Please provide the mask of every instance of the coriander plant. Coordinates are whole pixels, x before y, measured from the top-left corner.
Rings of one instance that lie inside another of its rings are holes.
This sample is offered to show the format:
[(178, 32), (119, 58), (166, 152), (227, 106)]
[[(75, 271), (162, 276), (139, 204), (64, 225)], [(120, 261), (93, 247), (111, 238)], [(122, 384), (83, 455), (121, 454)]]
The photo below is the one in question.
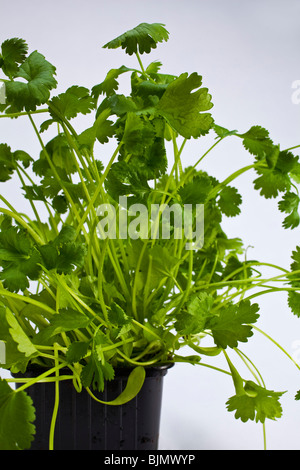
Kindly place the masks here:
[[(228, 364), (227, 374), (232, 376), (235, 393), (226, 403), (227, 409), (244, 422), (251, 420), (264, 423), (266, 418), (275, 420), (281, 416), (280, 392), (265, 389), (262, 377), (239, 347), (253, 335), (259, 315), (259, 305), (252, 300), (262, 294), (281, 290), (287, 293), (289, 306), (295, 315), (300, 316), (300, 246), (293, 252), (290, 272), (273, 264), (274, 275), (266, 280), (259, 271), (266, 263), (246, 259), (242, 240), (229, 238), (222, 228), (222, 218), (239, 216), (242, 199), (232, 182), (248, 170), (255, 170), (254, 189), (267, 199), (281, 197), (278, 206), (284, 216), (283, 227), (293, 229), (299, 225), (299, 202), (300, 162), (292, 151), (299, 146), (283, 150), (272, 141), (267, 130), (257, 125), (244, 132), (229, 130), (213, 121), (212, 98), (198, 73), (175, 75), (161, 72), (161, 62), (142, 63), (141, 55), (150, 53), (160, 42), (167, 41), (169, 34), (163, 25), (143, 23), (106, 44), (107, 49), (123, 48), (126, 54), (137, 56), (136, 68), (123, 66), (108, 71), (91, 90), (77, 84), (56, 96), (50, 96), (57, 85), (55, 68), (38, 50), (29, 54), (26, 40), (15, 38), (4, 41), (1, 47), (0, 64), (5, 91), (5, 102), (0, 105), (0, 119), (28, 119), (32, 126), (32, 135), (40, 144), (40, 155), (32, 155), (0, 142), (0, 181), (2, 185), (13, 177), (19, 179), (21, 195), (31, 206), (31, 213), (25, 213), (0, 194), (0, 339), (5, 345), (5, 359), (1, 366), (15, 374), (39, 365), (41, 372), (36, 378), (0, 379), (0, 449), (28, 449), (33, 438), (35, 410), (26, 390), (38, 381), (54, 381), (59, 395), (59, 380), (71, 380), (79, 393), (83, 387), (98, 401), (97, 394), (114, 375), (118, 367), (132, 367), (126, 389), (110, 405), (120, 405), (138, 394), (143, 383), (146, 367), (168, 363), (185, 362), (196, 365), (205, 365), (204, 356), (224, 355)], [(201, 169), (201, 163), (226, 139), (238, 139), (254, 158), (251, 164), (240, 168), (220, 181)], [(200, 139), (203, 150), (207, 134), (215, 136), (215, 140), (192, 166), (185, 166), (185, 152), (191, 139)], [(249, 377), (243, 378), (236, 368), (230, 352), (242, 358), (249, 369)], [(118, 92), (120, 75), (128, 76), (132, 90), (128, 96)], [(76, 130), (76, 119), (79, 115), (89, 123), (83, 132)], [(54, 406), (49, 446), (52, 450), (57, 406)], [(103, 164), (101, 157), (113, 142), (114, 149), (107, 164)], [(211, 338), (211, 347), (200, 344), (203, 337)], [(50, 129), (57, 131), (47, 143), (45, 137)], [(45, 114), (45, 119), (39, 127), (35, 118)], [(14, 391), (9, 382), (18, 382), (20, 386)]]

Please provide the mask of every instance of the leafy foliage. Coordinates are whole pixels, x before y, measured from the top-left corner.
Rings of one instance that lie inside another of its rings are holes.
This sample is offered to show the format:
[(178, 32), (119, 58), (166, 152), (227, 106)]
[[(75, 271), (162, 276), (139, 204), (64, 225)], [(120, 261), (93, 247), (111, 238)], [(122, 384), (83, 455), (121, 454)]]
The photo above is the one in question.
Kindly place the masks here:
[(94, 99), (90, 96), (88, 88), (83, 87), (73, 86), (68, 88), (65, 93), (62, 93), (55, 97), (50, 101), (50, 113), (52, 116), (54, 121), (60, 121), (62, 117), (69, 119), (75, 118), (79, 113), (84, 114), (88, 114), (95, 106)]
[(187, 304), (186, 313), (180, 313), (177, 318), (175, 325), (176, 330), (181, 334), (189, 335), (190, 334), (196, 334), (201, 332), (205, 329), (209, 319), (212, 315), (211, 311), (214, 300), (212, 296), (205, 293), (201, 294), (193, 297)]
[[(243, 380), (228, 357), (228, 350), (235, 350), (252, 337), (254, 325), (259, 319), (259, 306), (247, 296), (249, 289), (267, 289), (276, 275), (262, 281), (259, 261), (249, 260), (241, 238), (228, 236), (222, 227), (223, 217), (236, 218), (247, 203), (232, 182), (247, 170), (255, 170), (253, 188), (266, 199), (278, 199), (278, 210), (284, 215), (283, 228), (294, 229), (300, 225), (299, 204), (300, 163), (292, 148), (283, 150), (273, 141), (265, 128), (255, 125), (243, 133), (215, 124), (212, 97), (198, 72), (175, 75), (161, 72), (162, 63), (156, 60), (144, 67), (139, 54), (149, 53), (170, 36), (164, 25), (143, 23), (105, 44), (106, 49), (123, 48), (126, 53), (137, 57), (137, 68), (123, 66), (107, 71), (102, 81), (89, 89), (75, 84), (56, 96), (51, 95), (57, 84), (55, 77), (56, 70), (38, 50), (28, 54), (28, 44), (22, 39), (14, 38), (4, 41), (1, 47), (0, 66), (5, 76), (7, 102), (0, 106), (2, 117), (17, 117), (28, 113), (41, 146), (40, 154), (33, 156), (0, 142), (0, 184), (19, 177), (22, 195), (30, 205), (31, 212), (23, 215), (23, 208), (15, 207), (1, 195), (0, 218), (0, 340), (6, 345), (5, 369), (23, 373), (38, 364), (45, 371), (54, 370), (58, 381), (60, 368), (67, 367), (78, 390), (84, 387), (102, 393), (107, 381), (112, 380), (118, 366), (133, 368), (126, 388), (110, 405), (120, 405), (133, 398), (143, 385), (146, 366), (187, 361), (196, 366), (204, 356), (214, 357), (222, 353), (226, 358), (236, 392), (227, 402), (227, 409), (244, 422), (279, 418), (282, 412), (279, 400), (283, 393), (268, 390), (259, 383)], [(13, 391), (5, 380), (0, 380), (0, 449), (29, 449), (34, 433), (34, 407), (25, 391), (30, 382), (23, 385), (21, 391)], [(199, 163), (227, 138), (240, 139), (242, 151), (249, 152), (252, 164), (237, 170), (222, 181), (204, 171)], [(287, 289), (289, 306), (294, 314), (300, 317), (300, 247), (293, 252), (290, 272), (279, 268), (282, 282), (280, 289)], [(216, 136), (216, 142), (190, 167), (185, 165), (184, 152), (191, 139), (204, 138), (209, 132)], [(121, 76), (129, 78), (130, 91), (126, 95), (119, 91)], [(77, 117), (88, 120), (87, 128), (76, 131)], [(45, 113), (46, 117), (38, 129), (35, 123), (35, 113)], [(112, 155), (107, 160), (106, 143), (116, 145)], [(215, 343), (207, 348), (200, 343), (205, 336)], [(58, 133), (46, 143), (47, 129)], [(186, 348), (193, 350), (191, 355), (180, 354)], [(252, 367), (251, 361), (244, 355), (244, 361)], [(201, 230), (200, 244), (195, 238)]]
[(292, 262), (290, 267), (291, 271), (291, 276), (289, 277), (290, 285), (292, 288), (288, 293), (288, 303), (291, 310), (296, 316), (300, 317), (300, 293), (298, 292), (300, 285), (300, 248), (298, 245), (292, 253)]
[[(54, 77), (55, 73), (55, 67), (45, 60), (45, 57), (35, 50), (22, 63), (14, 77), (15, 79), (6, 83), (6, 91), (7, 103), (11, 105), (11, 110), (21, 111), (24, 109), (27, 111), (32, 111), (36, 110), (36, 107), (47, 102), (50, 96), (50, 90), (56, 87), (57, 83)], [(16, 80), (16, 78), (21, 78), (26, 80), (26, 82)]]
[(35, 418), (35, 413), (32, 401), (25, 392), (16, 392), (11, 389), (4, 379), (0, 379), (0, 450), (20, 450), (29, 449), (35, 433), (35, 428), (32, 423)]
[(241, 196), (238, 192), (236, 188), (233, 188), (229, 186), (225, 186), (227, 187), (223, 188), (219, 195), (218, 206), (219, 204), (220, 209), (223, 213), (229, 217), (233, 217), (237, 215), (241, 212), (239, 207), (242, 201), (242, 197)]
[(10, 179), (13, 173), (18, 167), (18, 162), (22, 162), (23, 168), (28, 168), (31, 162), (32, 162), (32, 158), (25, 152), (20, 150), (14, 151), (16, 152), (11, 152), (11, 148), (6, 144), (0, 144), (0, 182), (4, 182)]
[(240, 419), (244, 422), (251, 420), (258, 422), (265, 423), (266, 418), (274, 420), (281, 417), (282, 413), (282, 408), (278, 399), (283, 395), (283, 392), (276, 392), (268, 390), (256, 384), (252, 381), (247, 381), (245, 385), (243, 394), (238, 394), (228, 399), (227, 406), (228, 411), (235, 411), (235, 417)]
[(134, 28), (119, 36), (115, 39), (107, 43), (103, 47), (111, 49), (112, 48), (114, 49), (120, 47), (125, 50), (126, 53), (130, 55), (139, 52), (143, 54), (144, 52), (149, 53), (152, 49), (157, 47), (157, 42), (168, 41), (169, 34), (165, 28), (163, 24), (157, 23), (150, 24), (142, 23)]
[(294, 228), (298, 226), (300, 222), (299, 209), (299, 204), (300, 200), (298, 195), (288, 190), (284, 195), (282, 199), (278, 204), (279, 210), (285, 213), (290, 214), (283, 220), (283, 228)]
[(0, 279), (4, 281), (4, 286), (13, 291), (25, 290), (29, 285), (28, 278), (32, 280), (38, 279), (40, 271), (39, 263), (42, 261), (40, 255), (25, 231), (16, 227), (12, 226), (7, 229), (0, 232), (0, 258), (3, 269), (0, 275)]
[[(180, 75), (177, 79), (170, 83), (166, 89), (157, 106), (158, 112), (165, 117), (171, 126), (181, 135), (186, 138), (192, 137), (196, 138), (207, 133), (212, 126), (213, 120), (210, 113), (201, 113), (208, 110), (213, 106), (211, 102), (211, 96), (206, 88), (199, 88), (202, 84), (202, 77), (195, 73), (189, 75), (185, 74)], [(196, 88), (199, 90), (192, 92)]]
[(256, 322), (259, 316), (257, 312), (259, 308), (257, 304), (250, 304), (250, 301), (245, 300), (236, 305), (232, 305), (226, 308), (222, 309), (219, 315), (211, 319), (209, 326), (212, 332), (216, 345), (221, 347), (224, 349), (228, 346), (232, 348), (237, 347), (239, 341), (243, 342), (247, 342), (249, 337), (252, 336), (252, 329), (249, 324)]
[(128, 68), (125, 66), (121, 66), (120, 68), (116, 69), (111, 69), (107, 74), (105, 80), (101, 83), (97, 85), (95, 85), (92, 89), (92, 95), (97, 101), (101, 94), (105, 94), (107, 96), (113, 96), (118, 89), (119, 85), (117, 81), (117, 78), (121, 75), (126, 72), (133, 71), (133, 69)]
[(28, 48), (27, 43), (22, 39), (17, 38), (13, 38), (7, 40), (3, 42), (1, 46), (0, 65), (5, 75), (12, 79), (17, 73), (20, 64), (21, 64), (25, 61)]
[(274, 146), (273, 142), (269, 137), (269, 132), (265, 129), (260, 126), (253, 126), (245, 133), (240, 136), (243, 138), (243, 144), (246, 149), (252, 154), (256, 156), (260, 159), (266, 158), (264, 157), (269, 156), (273, 153)]

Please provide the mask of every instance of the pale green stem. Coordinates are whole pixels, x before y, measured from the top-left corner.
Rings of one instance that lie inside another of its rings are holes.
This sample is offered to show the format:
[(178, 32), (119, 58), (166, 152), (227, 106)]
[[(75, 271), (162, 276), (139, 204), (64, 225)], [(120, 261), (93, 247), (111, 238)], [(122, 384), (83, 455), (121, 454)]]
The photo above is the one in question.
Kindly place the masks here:
[(55, 379), (56, 377), (55, 386), (55, 399), (53, 412), (51, 421), (49, 437), (49, 450), (54, 450), (54, 435), (57, 416), (58, 412), (59, 404), (59, 369), (58, 352), (56, 347), (54, 348), (55, 362)]

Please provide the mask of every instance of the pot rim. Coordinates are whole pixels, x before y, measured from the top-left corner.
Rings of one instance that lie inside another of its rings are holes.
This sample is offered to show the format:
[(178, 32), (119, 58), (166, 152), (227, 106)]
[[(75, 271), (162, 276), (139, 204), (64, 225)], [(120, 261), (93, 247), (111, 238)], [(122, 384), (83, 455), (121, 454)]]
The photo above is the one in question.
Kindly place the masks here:
[[(176, 364), (172, 362), (167, 362), (169, 363), (156, 364), (144, 366), (146, 373), (146, 377), (152, 377), (166, 375), (169, 369), (173, 367)], [(35, 364), (31, 364), (27, 367), (25, 372), (20, 372), (14, 373), (10, 371), (12, 377), (16, 378), (20, 378), (28, 376), (35, 377), (50, 369), (50, 367), (45, 367)], [(131, 372), (136, 366), (131, 367), (125, 366), (119, 366), (114, 368), (115, 372), (115, 376), (113, 380), (124, 377), (127, 378)], [(63, 367), (65, 368), (60, 369), (60, 375), (64, 374), (67, 375), (72, 375), (70, 369), (67, 367)], [(50, 377), (56, 373), (54, 373), (48, 376)]]

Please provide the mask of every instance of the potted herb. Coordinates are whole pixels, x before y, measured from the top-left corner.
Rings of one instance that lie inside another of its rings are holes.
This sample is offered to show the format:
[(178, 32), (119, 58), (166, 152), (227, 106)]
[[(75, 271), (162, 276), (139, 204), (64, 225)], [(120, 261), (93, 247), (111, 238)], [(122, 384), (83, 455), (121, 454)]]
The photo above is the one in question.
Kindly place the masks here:
[[(37, 50), (28, 54), (26, 41), (17, 38), (7, 39), (1, 46), (0, 65), (4, 75), (5, 99), (1, 107), (1, 118), (29, 119), (41, 153), (34, 157), (3, 142), (0, 146), (0, 180), (2, 184), (14, 177), (19, 178), (21, 193), (32, 209), (26, 214), (0, 194), (0, 339), (5, 346), (1, 367), (11, 371), (13, 378), (0, 380), (0, 450), (34, 449), (46, 444), (48, 449), (148, 449), (157, 448), (162, 380), (169, 367), (179, 361), (197, 365), (206, 356), (225, 355), (235, 391), (225, 404), (241, 421), (275, 419), (281, 417), (280, 392), (267, 390), (249, 358), (239, 348), (251, 337), (259, 316), (259, 306), (253, 299), (266, 292), (286, 290), (291, 311), (299, 317), (299, 247), (293, 252), (290, 272), (272, 264), (274, 275), (266, 280), (259, 272), (266, 263), (247, 259), (241, 239), (229, 238), (222, 228), (222, 218), (238, 216), (242, 198), (234, 186), (234, 180), (250, 169), (256, 172), (254, 187), (265, 198), (281, 197), (278, 207), (284, 215), (283, 226), (288, 229), (299, 225), (297, 184), (300, 178), (300, 164), (292, 149), (283, 150), (272, 141), (267, 130), (256, 125), (245, 132), (231, 131), (213, 121), (212, 98), (198, 73), (175, 75), (162, 73), (160, 62), (142, 63), (141, 56), (169, 38), (164, 25), (143, 23), (105, 45), (109, 49), (121, 47), (137, 58), (137, 68), (123, 66), (108, 71), (104, 79), (91, 89), (75, 85), (56, 96), (50, 96), (57, 85), (55, 69)], [(238, 139), (253, 157), (252, 163), (219, 180), (201, 169), (201, 161), (228, 138)], [(216, 138), (192, 166), (185, 167), (185, 151), (191, 139), (201, 139), (202, 150), (208, 133)], [(249, 369), (249, 378), (242, 378), (231, 356), (231, 350), (241, 357)], [(118, 92), (120, 75), (129, 77), (132, 91), (126, 96)], [(89, 123), (79, 132), (74, 123), (79, 115)], [(113, 142), (115, 147), (106, 164), (102, 160)], [(123, 422), (110, 427), (124, 409)], [(140, 427), (148, 415), (150, 423), (145, 432)], [(158, 395), (153, 399), (152, 384), (158, 385)], [(211, 345), (203, 347), (203, 337), (211, 338)], [(45, 115), (45, 119), (39, 127), (36, 118)], [(148, 403), (135, 402), (152, 395)], [(134, 445), (129, 438), (138, 429)], [(10, 385), (10, 381), (18, 384), (15, 391)], [(55, 130), (46, 144), (46, 135)], [(136, 416), (142, 408), (143, 417)], [(46, 430), (41, 427), (44, 419)]]

